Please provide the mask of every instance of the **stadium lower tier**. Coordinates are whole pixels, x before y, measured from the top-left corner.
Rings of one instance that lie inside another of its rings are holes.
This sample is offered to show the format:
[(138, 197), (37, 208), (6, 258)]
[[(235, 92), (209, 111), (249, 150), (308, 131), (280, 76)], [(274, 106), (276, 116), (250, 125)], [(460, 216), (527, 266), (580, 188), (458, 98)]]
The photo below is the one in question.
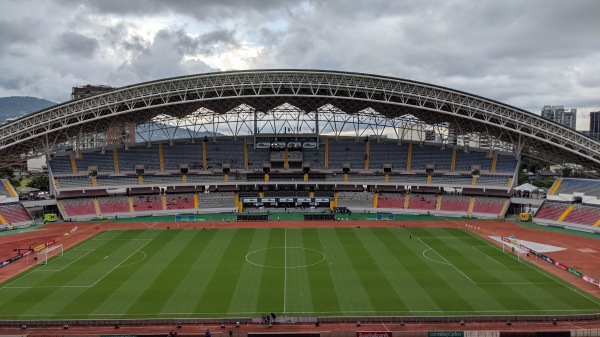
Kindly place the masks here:
[(14, 203), (10, 203), (0, 204), (0, 229), (12, 229), (23, 226), (24, 227), (31, 225), (33, 221), (32, 217), (25, 207), (21, 203), (18, 202)]
[(225, 210), (230, 211), (236, 209), (236, 201), (233, 193), (211, 193), (210, 195), (203, 193), (198, 194), (192, 193), (177, 193), (179, 194), (158, 195), (160, 194), (146, 195), (122, 196), (92, 197), (90, 198), (75, 198), (58, 200), (59, 209), (62, 215), (65, 220), (77, 220), (97, 218), (139, 215), (152, 215), (186, 213), (202, 210)]
[(479, 196), (466, 196), (439, 194), (410, 194), (358, 192), (343, 192), (317, 193), (311, 197), (298, 196), (288, 193), (281, 193), (284, 197), (268, 197), (248, 192), (236, 194), (235, 192), (211, 192), (209, 193), (188, 193), (118, 196), (108, 196), (64, 199), (58, 200), (59, 210), (65, 220), (78, 220), (149, 215), (181, 214), (203, 212), (234, 211), (259, 208), (273, 208), (305, 209), (317, 207), (325, 207), (330, 209), (341, 207), (356, 211), (405, 213), (410, 214), (435, 214), (440, 215), (496, 218), (504, 216), (510, 199)]
[(600, 206), (592, 205), (574, 204), (562, 202), (545, 201), (537, 211), (534, 217), (534, 221), (545, 223), (562, 223), (596, 227), (596, 228), (600, 229)]

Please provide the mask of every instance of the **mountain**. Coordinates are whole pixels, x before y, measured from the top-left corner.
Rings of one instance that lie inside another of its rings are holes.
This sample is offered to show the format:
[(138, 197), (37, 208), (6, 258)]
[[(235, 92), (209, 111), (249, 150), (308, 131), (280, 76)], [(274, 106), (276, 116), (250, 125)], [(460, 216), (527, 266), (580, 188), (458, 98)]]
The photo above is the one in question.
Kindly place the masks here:
[(27, 114), (38, 111), (57, 104), (57, 103), (48, 100), (26, 96), (14, 96), (10, 97), (0, 97), (0, 123), (2, 123), (8, 119), (21, 117)]

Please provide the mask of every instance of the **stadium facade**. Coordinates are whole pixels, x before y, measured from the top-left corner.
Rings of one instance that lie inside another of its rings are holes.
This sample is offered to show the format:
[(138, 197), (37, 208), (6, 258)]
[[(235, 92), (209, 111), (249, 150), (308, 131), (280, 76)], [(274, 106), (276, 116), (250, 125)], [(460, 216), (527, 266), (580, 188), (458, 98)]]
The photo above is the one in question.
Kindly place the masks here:
[[(160, 80), (128, 86), (67, 102), (18, 119), (0, 127), (0, 164), (7, 165), (45, 154), (49, 165), (51, 194), (57, 198), (57, 209), (65, 220), (224, 211), (241, 211), (273, 207), (311, 209), (342, 209), (375, 212), (431, 214), (498, 218), (507, 214), (517, 181), (519, 162), (524, 155), (556, 163), (569, 163), (590, 174), (596, 174), (600, 165), (600, 142), (542, 117), (505, 104), (452, 89), (401, 79), (367, 74), (314, 70), (258, 70), (203, 74)], [(593, 227), (600, 212), (592, 199), (600, 189), (593, 188), (583, 200), (594, 208), (580, 211), (592, 215), (576, 223), (586, 229)], [(548, 193), (556, 194), (570, 186), (568, 179), (561, 188), (561, 179)], [(7, 200), (16, 196), (12, 187), (5, 183)], [(564, 220), (566, 211), (557, 215), (551, 212), (550, 220)], [(20, 225), (30, 219), (18, 220), (8, 223)], [(568, 212), (577, 215), (580, 209), (570, 208)], [(114, 130), (123, 130), (120, 139)]]

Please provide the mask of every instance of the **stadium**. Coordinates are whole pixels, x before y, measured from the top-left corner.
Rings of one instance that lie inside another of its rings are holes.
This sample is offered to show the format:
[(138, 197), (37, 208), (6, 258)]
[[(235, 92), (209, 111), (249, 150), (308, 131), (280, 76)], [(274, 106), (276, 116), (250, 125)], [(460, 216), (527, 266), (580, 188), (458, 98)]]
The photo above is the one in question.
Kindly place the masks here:
[[(327, 336), (350, 336), (360, 331), (385, 332), (386, 336), (420, 336), (432, 331), (453, 331), (469, 335), (499, 336), (510, 331), (550, 331), (567, 336), (600, 334), (600, 266), (598, 238), (600, 231), (600, 142), (554, 122), (512, 106), (464, 92), (421, 82), (369, 74), (314, 70), (257, 70), (200, 74), (141, 83), (75, 99), (0, 125), (0, 165), (7, 166), (43, 156), (47, 164), (50, 198), (23, 201), (7, 179), (0, 186), (0, 227), (1, 235), (0, 326), (15, 334), (26, 333), (134, 334), (165, 333), (171, 328), (185, 335), (209, 330), (240, 336), (290, 332)], [(520, 163), (525, 157), (572, 167), (588, 178), (558, 178), (547, 191), (518, 184)], [(30, 231), (42, 216), (49, 223)]]

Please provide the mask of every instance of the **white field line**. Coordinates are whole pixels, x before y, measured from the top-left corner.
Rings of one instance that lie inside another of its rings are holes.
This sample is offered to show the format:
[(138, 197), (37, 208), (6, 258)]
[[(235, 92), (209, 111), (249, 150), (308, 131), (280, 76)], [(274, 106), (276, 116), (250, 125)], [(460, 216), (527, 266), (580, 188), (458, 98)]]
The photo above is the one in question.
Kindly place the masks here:
[(145, 243), (131, 254), (117, 265), (110, 270), (101, 277), (95, 282), (91, 285), (89, 286), (90, 288), (94, 286), (104, 278), (111, 273), (117, 268), (119, 267), (132, 256), (142, 249), (142, 248), (153, 240), (154, 239), (144, 239), (148, 241)]
[[(491, 314), (501, 314), (512, 315), (516, 312), (524, 313), (533, 312), (538, 312), (545, 317), (547, 312), (594, 312), (595, 308), (590, 309), (546, 309), (530, 310), (526, 309), (522, 310), (479, 310), (475, 311), (459, 310), (450, 311), (446, 310), (442, 311), (437, 310), (397, 311), (389, 310), (373, 311), (347, 311), (343, 310), (339, 311), (308, 311), (288, 312), (288, 314), (339, 314), (370, 314), (374, 313), (385, 314), (399, 314), (422, 313), (435, 313), (433, 314), (445, 313), (468, 314), (472, 316), (484, 316), (478, 313)], [(248, 311), (244, 312), (176, 312), (154, 313), (159, 317), (178, 315), (218, 315), (224, 317), (228, 315), (245, 315), (260, 314), (265, 312), (255, 312)], [(65, 316), (73, 317), (78, 316), (140, 316), (140, 313), (90, 313), (86, 314), (78, 313), (72, 314), (65, 314)], [(38, 314), (25, 314), (18, 317), (42, 317)], [(14, 317), (14, 315), (6, 314), (0, 314), (0, 317)]]
[(438, 239), (466, 239), (471, 238), (473, 237), (463, 236), (420, 236), (418, 237), (427, 239), (429, 238)]
[(436, 251), (426, 243), (418, 237), (417, 238), (417, 239), (443, 259), (447, 264), (453, 267), (466, 278), (474, 284), (476, 284), (476, 282), (475, 282), (463, 272), (458, 268), (451, 263), (443, 256)]
[[(422, 254), (425, 258), (433, 262), (445, 265), (448, 265), (448, 263), (442, 261), (438, 261), (431, 258), (426, 255), (427, 250), (428, 251), (432, 251), (431, 249), (425, 249)], [(438, 253), (434, 251), (437, 255), (440, 255)]]
[(64, 286), (6, 286), (2, 288), (11, 289), (19, 289), (46, 288), (88, 288), (91, 286), (80, 286), (76, 285), (72, 286), (66, 286), (62, 285)]
[[(90, 253), (96, 249), (76, 249), (68, 252), (67, 254), (78, 250), (83, 251), (87, 251), (87, 252), (68, 264), (59, 269), (45, 269), (39, 268), (31, 272), (56, 272), (61, 271), (82, 258), (86, 256)], [(63, 256), (66, 255), (65, 253)]]
[[(597, 299), (590, 296), (586, 293), (577, 288), (572, 286), (571, 284), (567, 282), (551, 276), (544, 271), (538, 269), (531, 265), (528, 261), (524, 260), (517, 260), (517, 261), (548, 278), (554, 282), (562, 285), (581, 296), (599, 305), (600, 305), (600, 301)], [(463, 229), (462, 230), (468, 233), (472, 236), (485, 243), (491, 246), (496, 250), (501, 251), (501, 250), (498, 246), (489, 244), (489, 243), (478, 236), (467, 231)], [(516, 259), (513, 255), (512, 258)]]
[[(33, 273), (37, 271), (57, 271), (55, 270), (44, 270), (34, 269), (32, 270), (28, 270), (30, 271), (24, 273), (20, 276), (10, 282), (6, 284), (2, 287), (0, 289), (6, 288), (9, 289), (26, 289), (33, 288), (35, 287), (28, 286), (20, 287), (11, 287), (10, 285), (18, 281), (28, 275)], [(67, 254), (75, 250), (90, 250), (87, 254), (83, 255), (78, 259), (70, 263), (70, 264), (75, 262), (81, 258), (85, 256), (95, 249), (84, 249), (78, 248), (71, 250), (67, 251)], [(56, 286), (40, 286), (36, 288), (40, 288), (44, 287), (48, 288), (56, 288)], [(58, 270), (59, 271), (63, 270), (66, 266)], [(63, 287), (65, 286), (61, 286), (59, 287)], [(74, 287), (78, 287), (80, 286), (76, 286)]]
[(286, 298), (287, 288), (286, 290), (287, 284), (287, 230), (288, 229), (284, 228), (284, 282), (283, 311), (284, 315), (286, 312)]
[(151, 239), (93, 239), (87, 242), (96, 241), (142, 241), (153, 240)]
[(477, 248), (475, 247), (477, 246), (472, 246), (472, 248), (478, 251), (487, 257), (491, 259), (495, 262), (506, 268), (507, 268), (506, 266), (497, 260)]
[[(20, 279), (27, 275), (24, 275), (7, 284), (0, 289), (6, 288), (7, 289), (20, 289), (43, 288), (91, 288), (114, 270), (119, 267), (132, 256), (139, 251), (146, 245), (153, 240), (151, 239), (136, 239), (139, 240), (146, 240), (147, 242), (143, 245), (122, 261), (116, 266), (106, 273), (104, 275), (91, 285), (77, 285), (45, 286), (9, 286)], [(83, 248), (78, 250), (84, 250)]]
[(140, 252), (144, 255), (143, 258), (136, 261), (132, 262), (128, 264), (122, 265), (119, 267), (124, 267), (132, 265), (140, 262), (144, 260), (147, 256), (145, 252), (141, 251), (138, 252)]

